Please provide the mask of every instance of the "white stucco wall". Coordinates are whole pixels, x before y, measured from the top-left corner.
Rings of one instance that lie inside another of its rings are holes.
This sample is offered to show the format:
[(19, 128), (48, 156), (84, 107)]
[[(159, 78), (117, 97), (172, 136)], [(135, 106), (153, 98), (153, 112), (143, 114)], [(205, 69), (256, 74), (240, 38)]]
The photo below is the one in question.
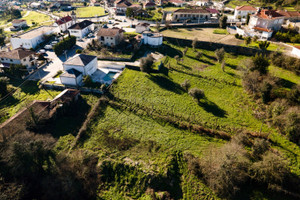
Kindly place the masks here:
[(236, 19), (238, 19), (238, 16), (241, 16), (241, 18), (246, 18), (249, 12), (250, 16), (251, 14), (255, 14), (256, 11), (252, 10), (254, 11), (250, 10), (244, 10), (240, 11), (242, 10), (236, 10), (235, 8), (234, 17)]
[(97, 63), (97, 58), (96, 58), (87, 65), (83, 67), (84, 66), (68, 65), (64, 64), (63, 66), (65, 71), (66, 71), (73, 68), (74, 69), (78, 70), (80, 72), (85, 76), (86, 75), (92, 75), (97, 69), (98, 64)]
[(69, 29), (71, 35), (75, 36), (76, 38), (81, 39), (84, 37), (93, 30), (94, 30), (94, 24), (91, 24), (91, 25), (81, 30), (73, 29)]
[(69, 85), (76, 86), (78, 85), (79, 87), (82, 83), (82, 75), (81, 75), (76, 78), (68, 77), (60, 76), (61, 83), (65, 85)]
[(293, 47), (293, 49), (291, 53), (297, 57), (300, 58), (300, 49)]

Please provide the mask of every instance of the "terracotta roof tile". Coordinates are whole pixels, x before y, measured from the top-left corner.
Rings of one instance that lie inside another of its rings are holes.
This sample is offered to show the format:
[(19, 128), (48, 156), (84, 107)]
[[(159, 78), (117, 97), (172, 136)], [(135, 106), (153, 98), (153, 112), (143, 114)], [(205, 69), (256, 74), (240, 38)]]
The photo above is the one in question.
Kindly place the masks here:
[(246, 11), (250, 10), (251, 11), (256, 11), (257, 9), (255, 7), (247, 5), (242, 5), (244, 6), (240, 6), (236, 7), (236, 10), (241, 10)]

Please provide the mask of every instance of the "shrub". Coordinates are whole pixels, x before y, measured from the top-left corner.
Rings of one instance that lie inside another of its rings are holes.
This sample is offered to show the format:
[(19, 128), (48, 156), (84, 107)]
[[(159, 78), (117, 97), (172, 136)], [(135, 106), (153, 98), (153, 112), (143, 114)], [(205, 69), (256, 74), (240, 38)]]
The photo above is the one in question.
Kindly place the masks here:
[(188, 91), (191, 86), (190, 81), (186, 79), (182, 84), (181, 82), (181, 87), (186, 91)]
[(182, 52), (183, 56), (185, 56), (188, 50), (188, 47), (186, 47)]
[(192, 47), (195, 51), (197, 45), (198, 39), (196, 38), (195, 37), (192, 43)]
[(242, 146), (232, 142), (225, 144), (222, 148), (218, 149), (214, 148), (215, 149), (210, 150), (211, 153), (203, 158), (200, 163), (201, 168), (203, 176), (205, 181), (209, 186), (213, 190), (223, 197), (230, 197), (234, 195), (239, 189), (248, 179), (248, 170), (250, 165), (250, 161), (247, 157), (247, 153), (243, 146)]
[(220, 64), (222, 62), (225, 56), (225, 52), (224, 48), (219, 49), (215, 50), (215, 54), (218, 61)]
[(150, 73), (152, 70), (152, 66), (154, 62), (154, 58), (150, 55), (152, 54), (148, 54), (147, 56), (140, 59), (140, 67), (142, 72)]
[(259, 91), (260, 85), (260, 81), (261, 77), (259, 73), (260, 72), (255, 71), (253, 72), (245, 73), (243, 76), (243, 81), (242, 81), (244, 89), (253, 94), (255, 94)]
[(253, 144), (252, 148), (253, 150), (253, 156), (257, 158), (260, 158), (261, 156), (262, 155), (268, 150), (270, 145), (269, 144), (267, 140), (259, 138), (255, 138)]
[(253, 64), (254, 64), (253, 68), (250, 68), (250, 71), (254, 71), (256, 70), (262, 74), (266, 74), (268, 72), (268, 68), (270, 64), (266, 56), (264, 56), (261, 54), (256, 54), (255, 57), (252, 57)]
[(196, 55), (196, 59), (198, 59), (198, 60), (202, 57), (202, 53), (201, 52), (197, 52)]
[(267, 51), (268, 46), (269, 48), (270, 42), (266, 41), (260, 41), (258, 42), (259, 46), (260, 49), (265, 51), (266, 49)]
[(221, 66), (222, 71), (225, 72), (225, 66), (226, 64), (224, 60), (223, 59)]
[(192, 89), (188, 91), (190, 92), (188, 92), (190, 96), (191, 96), (199, 102), (200, 99), (205, 97), (204, 91), (200, 89), (196, 88), (192, 88)]
[(93, 83), (91, 76), (87, 75), (83, 77), (83, 82), (86, 87), (89, 87), (94, 84)]

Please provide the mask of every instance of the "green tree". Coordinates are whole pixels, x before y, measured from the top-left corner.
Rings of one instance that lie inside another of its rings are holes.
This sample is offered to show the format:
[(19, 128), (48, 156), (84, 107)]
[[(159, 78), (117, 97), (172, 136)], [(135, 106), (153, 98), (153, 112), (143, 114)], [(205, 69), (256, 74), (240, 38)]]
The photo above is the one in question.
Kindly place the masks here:
[(4, 46), (5, 45), (5, 41), (6, 37), (4, 35), (0, 35), (0, 46)]
[(193, 98), (197, 100), (197, 102), (201, 101), (199, 100), (205, 97), (204, 91), (200, 89), (197, 88), (193, 88), (189, 90), (188, 94), (193, 97)]
[(174, 57), (177, 63), (178, 64), (180, 60), (180, 59), (179, 55), (177, 55)]
[(154, 58), (150, 55), (152, 54), (148, 54), (147, 56), (140, 59), (140, 67), (142, 72), (150, 73), (152, 70), (153, 62), (154, 64)]
[(224, 14), (221, 18), (220, 16), (219, 23), (220, 28), (221, 28), (225, 29), (227, 24), (227, 16), (225, 15)]
[(225, 55), (225, 51), (224, 48), (219, 49), (215, 50), (215, 54), (218, 61), (220, 64), (224, 59)]
[(259, 44), (259, 48), (264, 51), (266, 51), (270, 44), (270, 42), (266, 41), (259, 41), (258, 44)]
[(190, 82), (187, 78), (182, 84), (181, 82), (181, 87), (186, 91), (188, 91), (191, 86)]
[(8, 79), (5, 77), (0, 77), (0, 97), (2, 97), (6, 95), (8, 91), (7, 90)]
[(192, 43), (192, 47), (195, 52), (196, 48), (198, 40), (199, 39), (195, 38), (194, 39)]
[(261, 54), (256, 54), (255, 57), (252, 57), (253, 65), (252, 67), (251, 65), (250, 71), (254, 71), (256, 70), (261, 74), (266, 74), (268, 72), (268, 68), (270, 64), (266, 56), (265, 56)]
[(198, 59), (198, 60), (202, 57), (202, 53), (201, 52), (197, 52), (196, 55), (196, 59)]
[(126, 17), (132, 17), (134, 13), (132, 8), (127, 8), (126, 11)]
[(248, 26), (250, 18), (250, 14), (248, 13), (246, 20), (246, 23)]
[(251, 37), (247, 36), (249, 37), (245, 37), (244, 42), (245, 40), (245, 45), (248, 46), (251, 42)]

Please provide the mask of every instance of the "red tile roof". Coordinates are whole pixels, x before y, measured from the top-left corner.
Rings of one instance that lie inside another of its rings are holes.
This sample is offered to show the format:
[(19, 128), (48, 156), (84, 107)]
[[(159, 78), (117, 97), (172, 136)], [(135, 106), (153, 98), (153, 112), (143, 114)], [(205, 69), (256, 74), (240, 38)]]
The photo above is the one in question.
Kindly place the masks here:
[(273, 10), (268, 10), (264, 9), (266, 10), (261, 10), (258, 14), (257, 12), (257, 16), (265, 19), (273, 19), (277, 18), (284, 17), (284, 16), (280, 14)]
[(119, 33), (123, 32), (123, 30), (118, 28), (102, 28), (98, 31), (97, 35), (98, 37), (101, 36), (111, 36), (109, 37), (117, 35)]
[(252, 28), (259, 31), (270, 32), (271, 32), (273, 31), (265, 28), (257, 27)]
[(184, 1), (178, 0), (170, 0), (167, 2), (180, 4), (186, 3)]
[(297, 11), (287, 11), (280, 10), (276, 11), (276, 12), (284, 16), (289, 18), (290, 17), (300, 17), (300, 13)]
[(207, 11), (213, 14), (219, 14), (219, 11), (215, 9), (207, 8), (206, 9)]
[(257, 9), (255, 7), (247, 5), (243, 5), (245, 6), (240, 6), (236, 7), (236, 10), (246, 11), (250, 10), (251, 11), (256, 11)]
[(72, 19), (70, 16), (65, 16), (67, 17), (63, 17), (57, 20), (56, 23), (59, 25), (65, 24), (66, 23), (73, 20)]

